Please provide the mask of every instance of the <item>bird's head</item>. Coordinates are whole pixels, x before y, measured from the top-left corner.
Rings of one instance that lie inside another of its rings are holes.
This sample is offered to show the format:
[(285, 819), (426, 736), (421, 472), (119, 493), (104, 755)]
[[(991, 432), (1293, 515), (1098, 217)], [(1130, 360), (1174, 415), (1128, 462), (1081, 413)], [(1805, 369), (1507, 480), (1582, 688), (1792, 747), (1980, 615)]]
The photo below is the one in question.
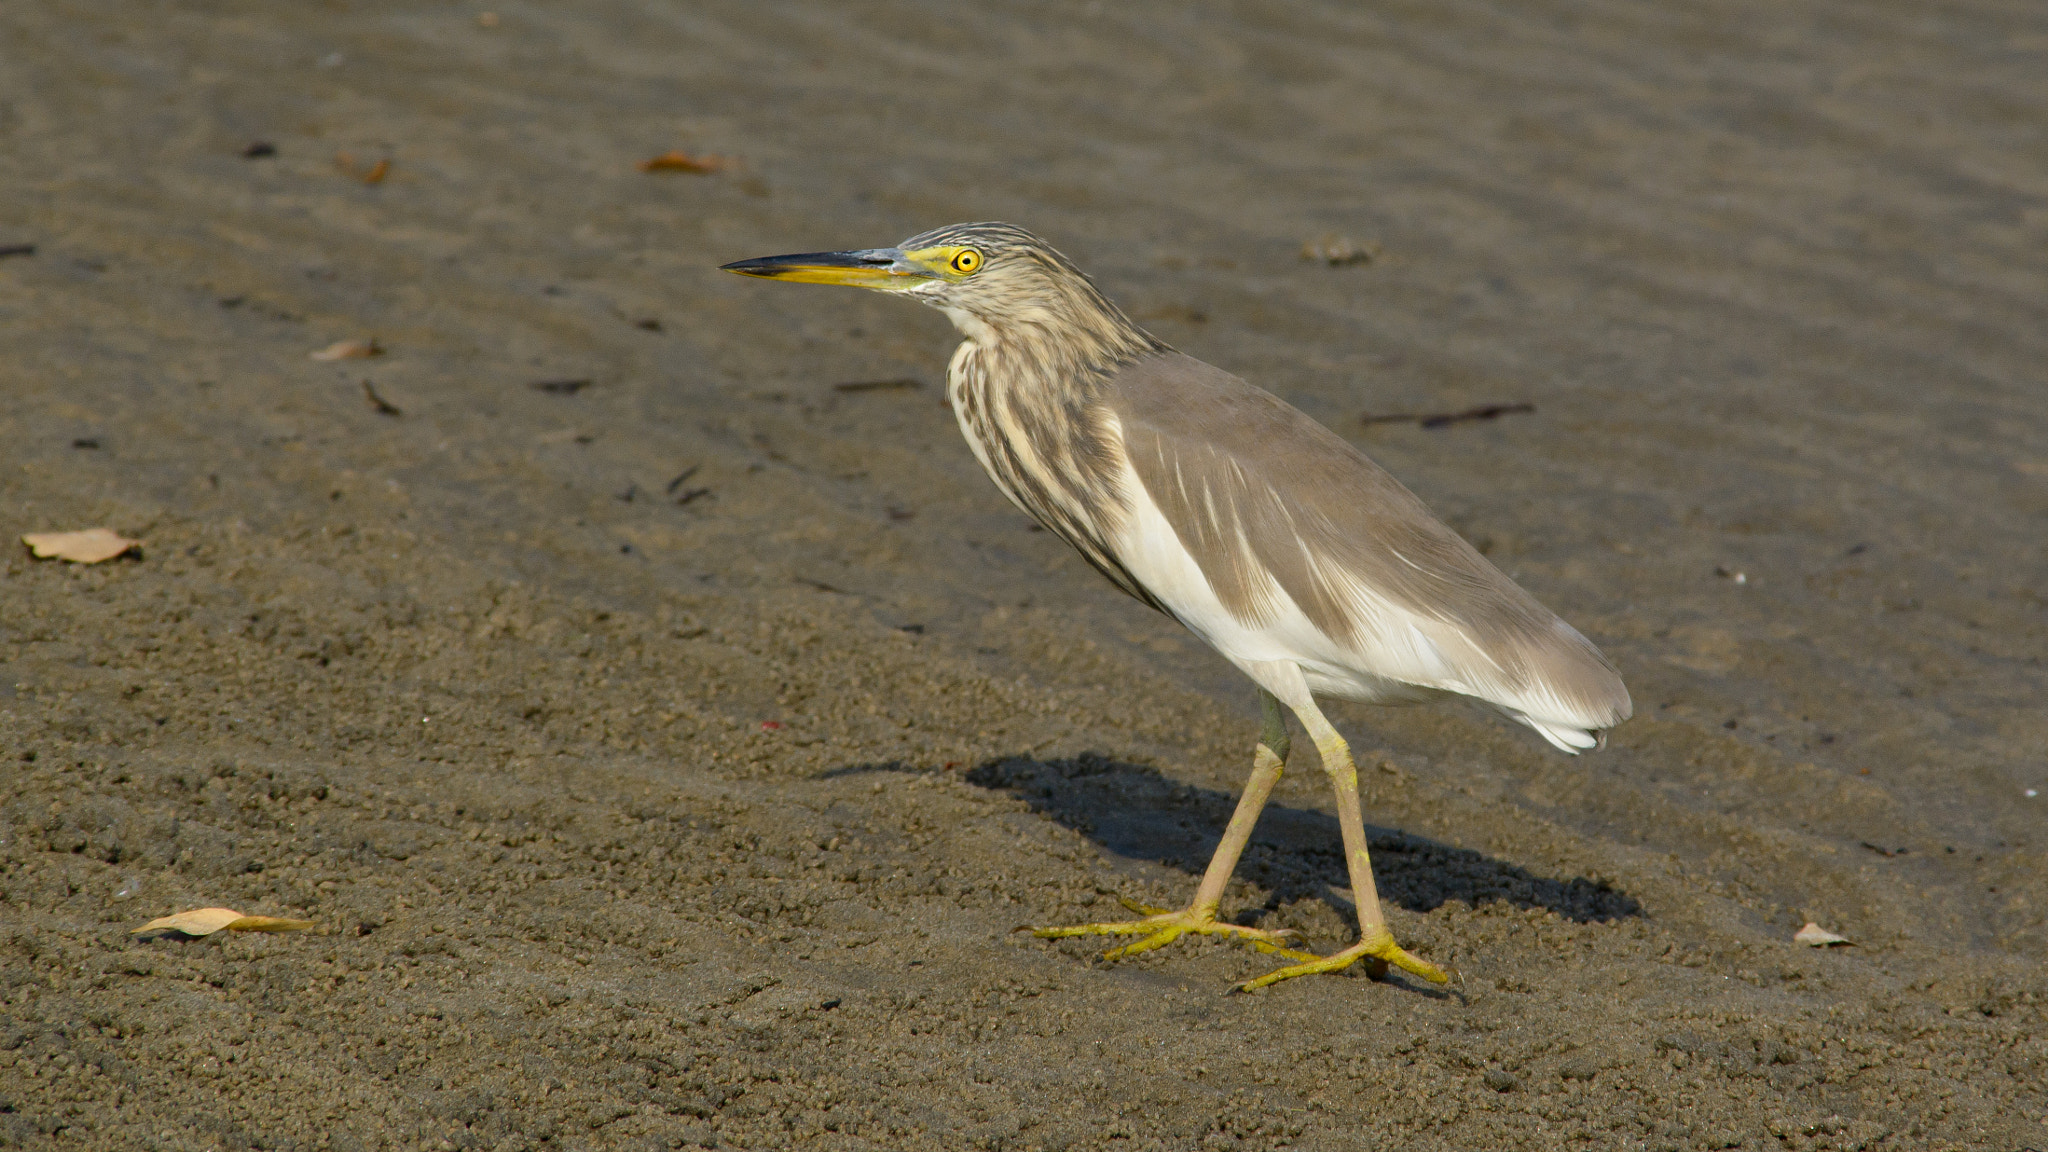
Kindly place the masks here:
[(895, 247), (766, 257), (725, 264), (722, 269), (739, 274), (794, 282), (845, 285), (901, 294), (943, 310), (969, 339), (985, 344), (1010, 339), (1093, 337), (1095, 343), (1154, 345), (1070, 261), (1030, 231), (1000, 222), (949, 225), (911, 237)]

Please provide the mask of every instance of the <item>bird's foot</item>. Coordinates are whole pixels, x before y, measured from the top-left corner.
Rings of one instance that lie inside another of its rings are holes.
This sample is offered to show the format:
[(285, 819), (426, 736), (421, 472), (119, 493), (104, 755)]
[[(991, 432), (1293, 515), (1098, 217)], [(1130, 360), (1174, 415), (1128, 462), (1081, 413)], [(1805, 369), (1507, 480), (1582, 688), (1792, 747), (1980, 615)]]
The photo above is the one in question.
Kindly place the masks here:
[(1368, 974), (1374, 978), (1383, 977), (1390, 964), (1434, 983), (1447, 983), (1450, 977), (1443, 969), (1413, 956), (1396, 944), (1391, 934), (1383, 925), (1367, 933), (1359, 943), (1327, 957), (1317, 957), (1295, 965), (1279, 969), (1239, 985), (1240, 991), (1250, 991), (1298, 976), (1340, 971), (1362, 960), (1367, 963)]
[(1290, 929), (1269, 930), (1252, 928), (1221, 922), (1215, 918), (1215, 907), (1201, 908), (1191, 907), (1177, 911), (1157, 908), (1120, 898), (1125, 907), (1141, 915), (1142, 919), (1058, 927), (1023, 927), (1040, 938), (1060, 938), (1090, 935), (1139, 935), (1143, 938), (1105, 952), (1103, 959), (1116, 959), (1159, 948), (1186, 934), (1218, 935), (1241, 940), (1261, 951), (1306, 961), (1319, 960), (1311, 954), (1284, 947), (1299, 935)]

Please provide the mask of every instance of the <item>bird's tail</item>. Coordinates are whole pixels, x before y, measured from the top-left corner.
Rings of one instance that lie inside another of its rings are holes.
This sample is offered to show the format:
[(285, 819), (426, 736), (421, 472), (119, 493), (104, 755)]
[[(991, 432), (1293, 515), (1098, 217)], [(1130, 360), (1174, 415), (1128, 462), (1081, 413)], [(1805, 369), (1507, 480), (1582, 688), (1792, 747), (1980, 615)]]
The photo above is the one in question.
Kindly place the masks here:
[(1524, 714), (1512, 714), (1514, 719), (1536, 731), (1553, 745), (1565, 753), (1575, 755), (1604, 744), (1604, 732), (1539, 720)]

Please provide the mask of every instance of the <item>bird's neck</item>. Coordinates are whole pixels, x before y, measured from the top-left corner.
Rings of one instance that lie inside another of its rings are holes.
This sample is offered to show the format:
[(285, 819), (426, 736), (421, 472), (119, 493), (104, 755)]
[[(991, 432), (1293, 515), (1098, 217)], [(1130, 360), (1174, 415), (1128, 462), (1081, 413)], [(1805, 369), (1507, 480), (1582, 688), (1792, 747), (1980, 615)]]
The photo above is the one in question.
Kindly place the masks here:
[(1015, 504), (1074, 547), (1127, 592), (1151, 604), (1151, 598), (1115, 561), (1104, 533), (1121, 511), (1116, 449), (1104, 410), (1096, 401), (1117, 369), (1142, 355), (1167, 349), (1116, 313), (1119, 324), (1087, 332), (1017, 321), (1014, 310), (1000, 326), (974, 316), (954, 320), (966, 339), (955, 352), (948, 372), (948, 397), (965, 438), (988, 475)]
[(1115, 306), (1098, 297), (1083, 308), (1019, 309), (998, 323), (960, 308), (941, 306), (965, 340), (952, 362), (954, 376), (971, 369), (979, 386), (1032, 394), (1037, 401), (1073, 405), (1085, 403), (1105, 379), (1124, 365), (1141, 356), (1171, 349), (1129, 321)]

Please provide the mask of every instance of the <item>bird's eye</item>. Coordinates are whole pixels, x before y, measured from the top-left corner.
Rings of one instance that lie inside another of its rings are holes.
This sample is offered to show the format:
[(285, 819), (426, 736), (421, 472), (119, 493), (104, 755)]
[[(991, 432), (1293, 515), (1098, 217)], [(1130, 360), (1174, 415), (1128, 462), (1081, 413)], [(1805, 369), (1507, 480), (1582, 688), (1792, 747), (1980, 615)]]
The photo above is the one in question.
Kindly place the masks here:
[(982, 263), (982, 257), (980, 253), (972, 249), (963, 249), (955, 254), (950, 263), (951, 268), (956, 272), (964, 275), (971, 274), (978, 270)]

